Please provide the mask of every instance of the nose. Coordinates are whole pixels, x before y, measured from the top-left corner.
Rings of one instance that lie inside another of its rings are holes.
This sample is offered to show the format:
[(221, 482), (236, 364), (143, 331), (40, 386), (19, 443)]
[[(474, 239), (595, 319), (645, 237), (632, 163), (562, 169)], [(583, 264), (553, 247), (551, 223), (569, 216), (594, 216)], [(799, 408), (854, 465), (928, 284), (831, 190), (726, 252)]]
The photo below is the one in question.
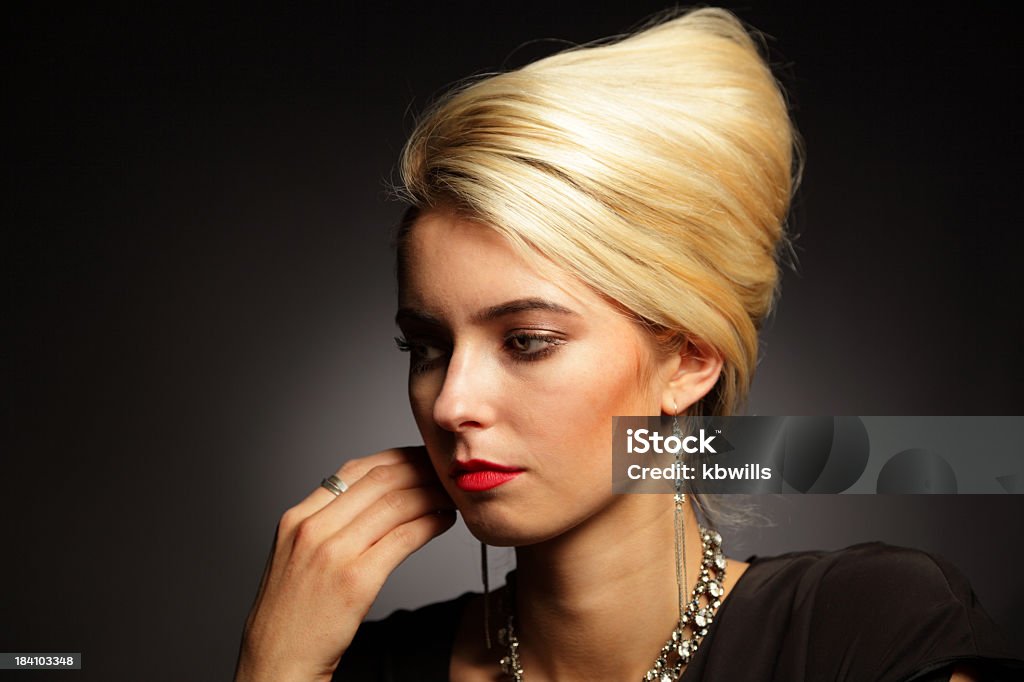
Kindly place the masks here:
[(449, 360), (443, 384), (433, 406), (433, 419), (440, 427), (452, 432), (462, 432), (474, 429), (483, 429), (493, 425), (495, 416), (494, 395), (498, 380), (482, 352), (456, 347)]

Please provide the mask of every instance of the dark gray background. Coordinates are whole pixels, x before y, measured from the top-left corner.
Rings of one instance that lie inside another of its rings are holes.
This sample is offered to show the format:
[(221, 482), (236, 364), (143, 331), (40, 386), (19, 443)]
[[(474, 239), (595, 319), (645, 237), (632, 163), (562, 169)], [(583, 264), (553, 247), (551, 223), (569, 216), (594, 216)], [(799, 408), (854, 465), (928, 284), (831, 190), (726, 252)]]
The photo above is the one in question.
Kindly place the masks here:
[[(134, 680), (227, 679), (278, 516), (346, 458), (417, 440), (404, 395), (404, 363), (392, 345), (394, 297), (389, 231), (402, 211), (382, 191), (413, 116), (443, 85), (474, 72), (522, 64), (557, 47), (534, 39), (588, 40), (629, 29), (662, 3), (533, 3), (341, 4), (330, 9), (228, 12), (216, 9), (32, 9), (9, 15), (5, 42), (7, 131), (5, 407), (2, 479), (4, 589), (0, 597), (0, 651), (83, 651), (85, 668), (60, 679)], [(1021, 73), (1016, 24), (996, 3), (957, 10), (774, 3), (767, 7), (736, 5), (743, 18), (767, 32), (808, 147), (807, 174), (796, 214), (801, 273), (787, 272), (777, 318), (769, 325), (750, 412), (760, 414), (1020, 414), (1022, 379), (1018, 234), (1021, 222), (1019, 122), (1007, 101)], [(792, 497), (765, 503), (774, 526), (751, 527), (728, 538), (730, 554), (746, 556), (880, 539), (945, 554), (970, 577), (983, 603), (1020, 643), (1024, 640), (1020, 497), (994, 496), (954, 498)], [(455, 531), (405, 564), (384, 590), (376, 615), (479, 588), (475, 543)], [(510, 562), (496, 553), (496, 577)]]

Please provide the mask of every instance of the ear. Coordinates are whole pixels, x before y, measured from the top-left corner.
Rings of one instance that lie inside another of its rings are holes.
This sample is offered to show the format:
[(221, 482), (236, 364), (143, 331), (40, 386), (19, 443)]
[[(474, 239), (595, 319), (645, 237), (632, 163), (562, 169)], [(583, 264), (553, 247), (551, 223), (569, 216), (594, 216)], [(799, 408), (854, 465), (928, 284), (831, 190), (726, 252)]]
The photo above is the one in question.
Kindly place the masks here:
[(705, 344), (689, 340), (678, 351), (665, 360), (663, 377), (665, 381), (662, 393), (662, 413), (669, 415), (681, 414), (705, 396), (715, 385), (720, 377), (724, 362), (721, 356), (713, 349)]

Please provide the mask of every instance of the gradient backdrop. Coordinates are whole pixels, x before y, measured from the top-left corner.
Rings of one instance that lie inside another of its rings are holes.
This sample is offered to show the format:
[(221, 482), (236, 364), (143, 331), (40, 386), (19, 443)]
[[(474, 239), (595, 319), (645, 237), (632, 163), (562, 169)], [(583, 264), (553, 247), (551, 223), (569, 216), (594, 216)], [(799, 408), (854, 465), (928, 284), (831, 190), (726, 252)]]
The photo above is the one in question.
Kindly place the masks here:
[[(7, 293), (3, 462), (0, 476), (3, 534), (0, 651), (82, 651), (86, 670), (59, 674), (60, 680), (223, 680), (231, 677), (242, 629), (279, 516), (347, 458), (418, 440), (404, 395), (405, 358), (393, 349), (394, 280), (388, 234), (403, 210), (383, 190), (414, 114), (446, 84), (472, 73), (525, 63), (562, 45), (545, 37), (580, 42), (623, 31), (665, 5), (634, 0), (628, 3), (346, 3), (306, 10), (116, 9), (36, 9), (9, 16), (5, 45), (7, 134), (4, 268)], [(1009, 103), (1021, 66), (1015, 23), (996, 3), (955, 10), (772, 3), (770, 8), (726, 3), (767, 34), (807, 144), (808, 164), (797, 215), (799, 273), (786, 272), (779, 312), (764, 334), (764, 354), (749, 412), (759, 414), (1005, 415), (1021, 413), (1020, 123)], [(745, 529), (728, 540), (737, 557), (881, 539), (945, 554), (969, 576), (988, 611), (1024, 644), (1024, 589), (1020, 582), (1023, 498), (994, 496), (957, 498), (793, 497), (765, 502), (775, 525)], [(476, 542), (460, 527), (402, 565), (373, 610), (376, 616), (479, 588)], [(493, 553), (495, 581), (512, 565), (508, 554)]]

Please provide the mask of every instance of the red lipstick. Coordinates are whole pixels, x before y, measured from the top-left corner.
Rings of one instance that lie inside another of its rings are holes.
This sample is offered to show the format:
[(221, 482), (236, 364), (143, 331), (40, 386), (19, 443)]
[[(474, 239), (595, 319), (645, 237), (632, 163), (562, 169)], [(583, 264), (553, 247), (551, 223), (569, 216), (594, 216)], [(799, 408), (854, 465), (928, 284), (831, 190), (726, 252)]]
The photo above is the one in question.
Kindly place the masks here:
[(486, 491), (497, 487), (517, 477), (524, 470), (514, 467), (505, 466), (479, 459), (473, 459), (464, 462), (456, 461), (451, 466), (450, 476), (461, 490), (471, 492)]

